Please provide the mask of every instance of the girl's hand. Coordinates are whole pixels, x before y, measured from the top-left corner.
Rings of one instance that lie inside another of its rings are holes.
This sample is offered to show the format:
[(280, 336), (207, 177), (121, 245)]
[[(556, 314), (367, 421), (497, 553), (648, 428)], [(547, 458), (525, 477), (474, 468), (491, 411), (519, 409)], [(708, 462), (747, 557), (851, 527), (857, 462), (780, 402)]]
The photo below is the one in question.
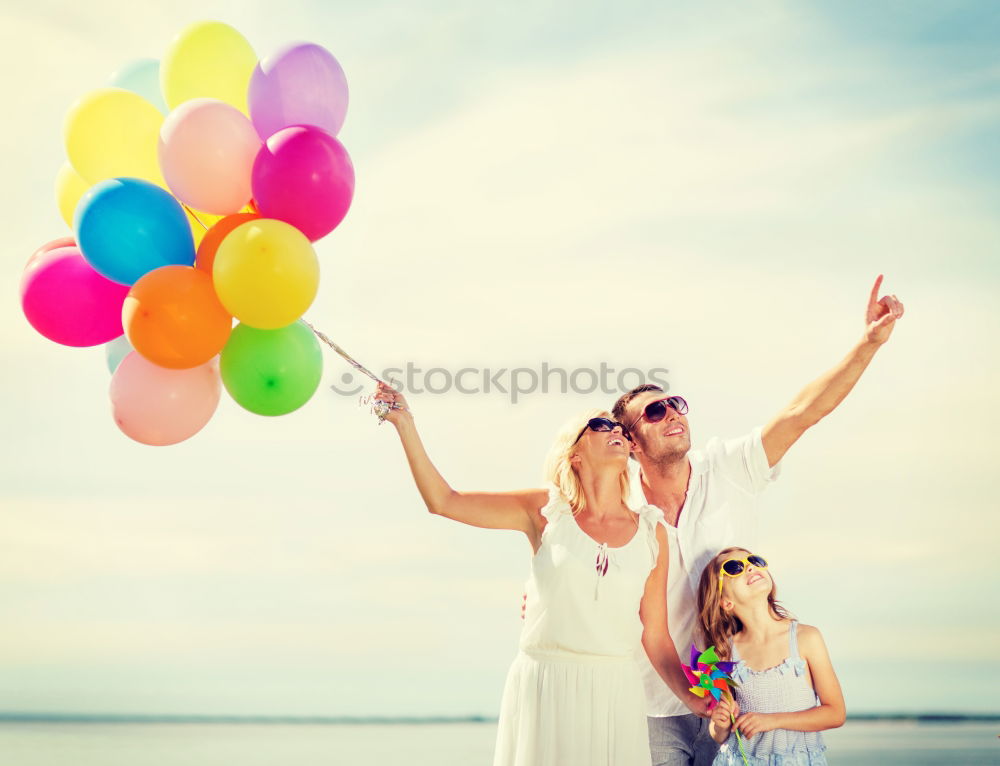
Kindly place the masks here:
[(405, 419), (412, 419), (412, 415), (405, 397), (401, 393), (385, 383), (379, 382), (376, 386), (374, 397), (375, 400), (397, 405), (398, 406), (389, 410), (384, 419), (396, 426)]
[(709, 724), (708, 731), (713, 740), (721, 745), (729, 738), (732, 727), (733, 716), (738, 714), (739, 710), (738, 706), (732, 698), (727, 696), (720, 700), (713, 710)]
[(716, 706), (712, 714), (711, 720), (718, 731), (728, 731), (732, 724), (733, 717), (739, 716), (739, 708), (734, 699), (731, 703), (728, 698), (723, 697)]
[(771, 714), (755, 712), (750, 712), (739, 716), (736, 720), (736, 725), (740, 732), (748, 739), (757, 734), (769, 731), (777, 728), (773, 723), (773, 719)]

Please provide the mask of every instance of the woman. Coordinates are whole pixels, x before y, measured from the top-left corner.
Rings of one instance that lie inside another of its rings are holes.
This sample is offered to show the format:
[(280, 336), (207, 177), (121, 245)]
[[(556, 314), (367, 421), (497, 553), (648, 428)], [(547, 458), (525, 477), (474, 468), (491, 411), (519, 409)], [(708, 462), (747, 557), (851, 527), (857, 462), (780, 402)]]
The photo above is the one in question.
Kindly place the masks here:
[(396, 427), (418, 488), (430, 512), (474, 526), (523, 531), (534, 551), (519, 652), (508, 674), (501, 707), (494, 766), (648, 766), (650, 762), (644, 694), (634, 653), (640, 641), (663, 680), (696, 712), (703, 712), (705, 703), (689, 693), (676, 651), (668, 635), (666, 610), (667, 540), (659, 509), (646, 505), (637, 513), (627, 508), (629, 436), (606, 412), (594, 411), (575, 421), (559, 435), (547, 461), (546, 476), (553, 487), (501, 493), (455, 492), (432, 464), (422, 444), (404, 396), (390, 387), (380, 383), (374, 397), (390, 406), (386, 419)]

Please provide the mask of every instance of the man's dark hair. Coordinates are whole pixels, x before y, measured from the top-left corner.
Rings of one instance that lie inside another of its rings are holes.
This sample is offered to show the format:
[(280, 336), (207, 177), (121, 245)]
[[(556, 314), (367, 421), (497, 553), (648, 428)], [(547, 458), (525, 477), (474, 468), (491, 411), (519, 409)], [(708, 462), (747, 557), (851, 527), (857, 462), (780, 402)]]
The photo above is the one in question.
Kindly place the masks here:
[(615, 420), (624, 424), (624, 417), (626, 409), (629, 403), (640, 394), (650, 391), (655, 391), (663, 393), (664, 389), (657, 385), (653, 384), (642, 384), (632, 389), (620, 397), (616, 402), (612, 410), (612, 414)]

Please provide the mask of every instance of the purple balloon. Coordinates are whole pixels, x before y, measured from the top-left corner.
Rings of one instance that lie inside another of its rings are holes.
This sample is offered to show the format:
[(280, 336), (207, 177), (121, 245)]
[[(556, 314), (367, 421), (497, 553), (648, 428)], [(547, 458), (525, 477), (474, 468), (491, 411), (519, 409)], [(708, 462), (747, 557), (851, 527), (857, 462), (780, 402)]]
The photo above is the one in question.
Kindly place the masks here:
[(257, 155), (252, 172), (252, 194), (261, 216), (284, 221), (296, 227), (311, 241), (316, 241), (332, 231), (344, 218), (352, 202), (355, 180), (353, 166), (346, 150), (339, 141), (321, 129), (310, 126), (293, 126), (282, 130), (270, 137)]
[(338, 62), (326, 49), (312, 43), (295, 43), (281, 49), (258, 63), (249, 82), (248, 99), (251, 118), (260, 138), (266, 139), (283, 128), (295, 125), (310, 125), (318, 127), (335, 137), (343, 125), (348, 105), (348, 86), (343, 70)]
[(93, 346), (105, 343), (122, 335), (122, 306), (130, 287), (107, 279), (96, 272), (86, 261), (77, 247), (60, 247), (33, 256), (29, 261), (21, 279), (20, 291), (23, 311), (30, 324), (42, 335), (60, 344), (74, 347)]

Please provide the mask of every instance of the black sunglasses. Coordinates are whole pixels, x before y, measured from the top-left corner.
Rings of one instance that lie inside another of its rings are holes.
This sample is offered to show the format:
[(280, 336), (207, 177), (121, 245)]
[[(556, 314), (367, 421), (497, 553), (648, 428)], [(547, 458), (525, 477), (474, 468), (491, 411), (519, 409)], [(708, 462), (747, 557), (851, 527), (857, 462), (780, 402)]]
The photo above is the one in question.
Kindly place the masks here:
[(585, 432), (589, 429), (596, 432), (611, 432), (617, 427), (621, 428), (623, 436), (627, 439), (631, 440), (627, 428), (624, 424), (602, 417), (597, 417), (589, 420), (584, 428), (581, 430), (574, 443), (578, 442)]
[(657, 423), (663, 420), (666, 416), (668, 408), (675, 410), (679, 415), (683, 415), (687, 414), (689, 410), (686, 400), (679, 396), (671, 396), (658, 400), (654, 401), (646, 405), (641, 415), (636, 419), (632, 425), (634, 428), (644, 417), (650, 423)]

